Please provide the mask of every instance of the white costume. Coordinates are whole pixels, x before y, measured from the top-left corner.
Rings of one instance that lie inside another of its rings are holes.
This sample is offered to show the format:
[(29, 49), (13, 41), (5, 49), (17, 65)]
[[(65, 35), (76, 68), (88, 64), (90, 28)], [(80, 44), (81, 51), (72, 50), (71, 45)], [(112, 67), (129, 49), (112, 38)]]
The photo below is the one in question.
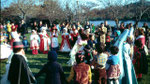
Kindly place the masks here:
[(11, 46), (7, 44), (1, 44), (0, 47), (1, 48), (0, 51), (1, 49), (0, 55), (0, 59), (7, 59), (10, 55), (12, 52)]
[(75, 63), (75, 56), (78, 51), (83, 50), (84, 46), (87, 44), (87, 40), (83, 41), (79, 35), (78, 39), (72, 49), (70, 53), (70, 59), (67, 63), (69, 64), (67, 65), (74, 65)]

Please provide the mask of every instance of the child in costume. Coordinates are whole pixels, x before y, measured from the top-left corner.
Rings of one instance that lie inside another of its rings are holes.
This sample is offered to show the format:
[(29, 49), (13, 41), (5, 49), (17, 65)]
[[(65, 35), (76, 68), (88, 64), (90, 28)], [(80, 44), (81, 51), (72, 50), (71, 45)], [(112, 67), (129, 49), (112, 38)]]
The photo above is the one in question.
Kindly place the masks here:
[(84, 56), (82, 52), (78, 52), (75, 56), (75, 57), (77, 64), (73, 66), (72, 66), (71, 70), (70, 75), (67, 80), (70, 84), (70, 82), (74, 77), (74, 84), (91, 84), (92, 80), (92, 78), (91, 69), (89, 65), (84, 63)]
[(22, 42), (18, 41), (17, 41), (13, 43), (13, 51), (14, 53), (11, 59), (10, 67), (7, 69), (9, 69), (8, 76), (9, 77), (7, 77), (10, 82), (10, 84), (26, 84), (24, 83), (28, 84), (31, 84), (36, 82), (36, 81), (27, 63), (27, 59), (25, 55), (25, 53), (23, 49), (23, 45)]
[(87, 44), (84, 48), (85, 56), (85, 63), (90, 65), (93, 59), (93, 57), (92, 48), (88, 45)]
[(121, 34), (122, 33), (118, 30), (116, 30), (114, 36), (115, 34), (114, 42), (116, 42)]
[(110, 32), (109, 31), (106, 35), (106, 49), (104, 50), (109, 51), (111, 40), (110, 36)]
[(141, 81), (142, 79), (142, 74), (147, 74), (148, 72), (148, 63), (145, 51), (144, 52), (143, 44), (141, 40), (136, 40), (135, 42), (134, 51), (134, 55), (132, 63), (133, 63), (135, 72), (136, 73), (136, 77), (138, 81)]
[(121, 34), (120, 30), (116, 30), (114, 34), (115, 37), (114, 38), (112, 42), (110, 43), (113, 44), (118, 40), (118, 39)]
[(107, 64), (108, 65), (110, 66), (106, 68), (107, 72), (107, 76), (108, 82), (109, 84), (113, 84), (114, 81), (116, 83), (114, 84), (119, 84), (120, 68), (119, 67), (119, 56), (118, 58), (117, 54), (119, 50), (118, 47), (114, 46), (113, 45), (110, 49), (110, 51), (112, 55), (108, 57)]
[(45, 84), (67, 84), (65, 83), (66, 81), (63, 69), (61, 65), (57, 62), (57, 55), (56, 51), (52, 51), (48, 52), (48, 61), (39, 72), (39, 73), (34, 76), (37, 78), (40, 76), (41, 76), (41, 74), (45, 73), (46, 75), (45, 80)]
[(92, 34), (89, 35), (88, 45), (93, 49), (94, 48), (96, 43), (95, 40), (94, 35)]
[(63, 52), (70, 52), (71, 48), (71, 46), (69, 40), (70, 36), (68, 32), (67, 34), (67, 29), (65, 28), (63, 29), (62, 40), (60, 48), (60, 51)]
[(97, 44), (96, 45), (96, 51), (98, 52), (96, 56), (96, 61), (97, 65), (95, 65), (94, 70), (95, 80), (95, 84), (107, 84), (107, 75), (105, 67), (108, 57), (108, 56), (105, 52), (105, 44), (103, 43), (99, 43)]
[(73, 47), (78, 37), (78, 31), (77, 28), (76, 30), (74, 26), (72, 29), (71, 35), (70, 33), (71, 37), (71, 41), (70, 42), (72, 47)]
[(18, 25), (15, 25), (13, 22), (11, 28), (12, 32), (13, 32), (17, 31)]
[(42, 32), (38, 35), (40, 35), (40, 47), (39, 49), (43, 54), (47, 54), (50, 49), (49, 46), (51, 42), (49, 37), (45, 29), (42, 29)]
[(34, 55), (38, 54), (38, 52), (40, 40), (39, 36), (38, 36), (36, 31), (34, 30), (32, 30), (32, 33), (30, 37), (31, 42), (30, 43), (30, 48), (32, 51), (33, 56)]
[(11, 25), (9, 20), (7, 23), (7, 29), (8, 37), (8, 41), (12, 40), (11, 39)]
[(22, 42), (24, 46), (25, 51), (26, 53), (29, 46), (29, 43), (26, 36), (24, 36)]
[(79, 32), (80, 37), (79, 35), (78, 38), (78, 39), (75, 44), (70, 53), (70, 59), (67, 63), (69, 64), (67, 65), (74, 65), (76, 63), (75, 59), (75, 55), (78, 51), (83, 50), (85, 45), (87, 44), (88, 36), (89, 35), (86, 35), (83, 31), (83, 29), (80, 29)]
[(50, 35), (51, 39), (51, 51), (57, 51), (59, 46), (58, 41), (58, 34), (56, 26), (54, 26), (51, 31)]

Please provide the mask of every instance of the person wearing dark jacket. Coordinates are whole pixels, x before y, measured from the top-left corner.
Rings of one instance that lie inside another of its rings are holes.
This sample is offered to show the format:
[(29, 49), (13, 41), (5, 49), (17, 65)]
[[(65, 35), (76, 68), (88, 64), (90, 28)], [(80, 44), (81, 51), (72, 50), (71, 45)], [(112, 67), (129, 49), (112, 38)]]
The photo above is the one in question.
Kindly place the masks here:
[(56, 51), (52, 51), (48, 52), (48, 60), (47, 64), (45, 64), (43, 68), (39, 71), (40, 72), (36, 74), (35, 77), (38, 78), (41, 74), (45, 73), (46, 74), (45, 83), (46, 84), (65, 84), (66, 81), (65, 76), (63, 70), (63, 69), (59, 63), (58, 65), (57, 59), (57, 55)]
[(27, 31), (27, 26), (25, 22), (24, 21), (23, 19), (20, 25), (20, 28), (17, 29), (19, 29), (18, 32), (21, 33), (22, 36), (24, 36), (24, 35)]
[(32, 84), (36, 82), (36, 81), (27, 63), (27, 58), (26, 60), (25, 54), (23, 49), (23, 45), (22, 42), (18, 41), (16, 42), (14, 42), (13, 45), (13, 49), (14, 55), (12, 56), (9, 70), (8, 75), (8, 79), (10, 82), (10, 84)]

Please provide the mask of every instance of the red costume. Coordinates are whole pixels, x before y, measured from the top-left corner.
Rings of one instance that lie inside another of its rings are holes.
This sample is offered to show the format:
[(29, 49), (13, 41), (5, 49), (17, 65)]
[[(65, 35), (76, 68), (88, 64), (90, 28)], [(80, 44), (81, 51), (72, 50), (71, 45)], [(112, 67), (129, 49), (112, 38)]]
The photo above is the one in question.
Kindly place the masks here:
[(143, 35), (141, 35), (137, 37), (136, 40), (141, 40), (142, 44), (142, 49), (144, 47), (145, 43), (145, 36)]
[(60, 48), (60, 51), (65, 52), (69, 52), (71, 50), (71, 46), (69, 40), (69, 34), (67, 33), (62, 35), (62, 40)]
[(77, 30), (73, 30), (73, 33), (69, 34), (71, 35), (71, 46), (75, 46), (74, 45), (77, 39), (78, 35)]
[(32, 54), (36, 55), (37, 54), (38, 54), (39, 45), (38, 41), (40, 40), (38, 34), (37, 36), (35, 29), (33, 32), (35, 33), (31, 34), (30, 39), (31, 40), (30, 45), (30, 49), (32, 50)]
[(12, 25), (11, 28), (12, 32), (17, 31), (18, 25)]
[[(44, 53), (42, 54), (47, 54), (49, 50), (50, 40), (50, 39), (47, 33), (42, 33), (41, 35), (40, 33), (40, 38), (41, 42), (40, 40), (40, 46), (39, 50), (42, 52)], [(46, 31), (45, 30), (45, 32), (46, 32)]]

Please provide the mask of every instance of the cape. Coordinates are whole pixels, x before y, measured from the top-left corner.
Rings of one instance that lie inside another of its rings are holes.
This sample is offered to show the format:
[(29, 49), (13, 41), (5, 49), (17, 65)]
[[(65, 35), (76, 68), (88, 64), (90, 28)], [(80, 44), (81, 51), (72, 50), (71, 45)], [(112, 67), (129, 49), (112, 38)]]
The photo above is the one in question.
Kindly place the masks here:
[[(132, 63), (131, 64), (131, 68), (129, 69), (132, 74), (128, 73), (129, 71), (127, 69), (123, 69), (129, 66), (127, 65), (128, 63), (127, 62), (129, 61), (125, 60), (124, 61), (124, 56), (125, 54), (123, 52), (123, 44), (125, 40), (126, 40), (129, 33), (129, 30), (127, 29), (125, 30), (124, 31), (118, 38), (118, 39), (114, 45), (114, 46), (118, 46), (119, 50), (118, 54), (117, 55), (119, 56), (120, 64), (119, 62), (120, 67), (121, 75), (120, 73), (119, 82), (121, 84), (133, 84), (131, 83), (136, 84), (137, 84), (137, 79), (136, 78), (134, 69)], [(130, 78), (125, 79), (126, 75)], [(124, 82), (127, 81), (128, 81), (128, 83)]]
[(35, 83), (36, 82), (34, 76), (33, 77), (32, 73), (29, 68), (26, 62), (24, 57), (20, 55), (14, 54), (11, 60), (10, 68), (8, 74), (8, 80), (9, 80), (11, 84), (28, 84)]

